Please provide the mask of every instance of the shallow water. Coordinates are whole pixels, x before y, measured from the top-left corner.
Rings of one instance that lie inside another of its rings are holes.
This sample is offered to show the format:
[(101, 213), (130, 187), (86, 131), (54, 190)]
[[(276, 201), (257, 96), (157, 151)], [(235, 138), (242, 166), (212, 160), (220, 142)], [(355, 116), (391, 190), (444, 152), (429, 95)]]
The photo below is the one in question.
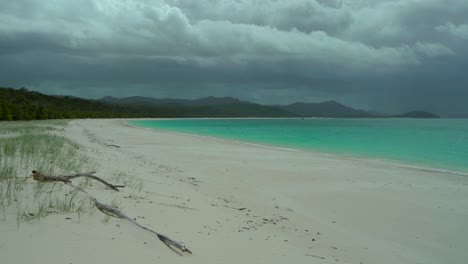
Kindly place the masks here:
[(216, 137), (297, 149), (318, 151), (327, 153), (344, 154), (360, 157), (396, 161), (403, 164), (464, 172), (468, 172), (468, 119), (172, 119), (168, 120), (141, 120), (128, 122), (132, 125), (149, 128)]

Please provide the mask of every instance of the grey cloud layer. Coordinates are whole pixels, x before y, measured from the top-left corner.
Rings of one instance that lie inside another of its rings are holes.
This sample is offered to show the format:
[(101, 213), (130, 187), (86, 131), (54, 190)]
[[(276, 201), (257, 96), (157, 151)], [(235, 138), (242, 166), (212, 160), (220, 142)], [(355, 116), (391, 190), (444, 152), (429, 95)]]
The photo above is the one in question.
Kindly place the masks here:
[(27, 85), (39, 90), (95, 97), (111, 94), (124, 96), (137, 92), (143, 95), (158, 96), (196, 97), (210, 94), (239, 96), (244, 99), (254, 99), (264, 103), (308, 99), (338, 99), (369, 107), (383, 106), (382, 100), (390, 100), (384, 110), (395, 111), (412, 107), (409, 101), (418, 100), (418, 94), (431, 94), (420, 106), (449, 114), (451, 110), (436, 102), (442, 95), (453, 96), (455, 105), (461, 96), (468, 96), (467, 79), (461, 73), (461, 67), (466, 66), (468, 31), (468, 2), (463, 0), (441, 1), (437, 0), (359, 1), (291, 0), (287, 1), (261, 0), (214, 1), (210, 0), (184, 1), (180, 0), (140, 1), (95, 0), (77, 1), (38, 1), (28, 0), (6, 1), (0, 0), (0, 70), (5, 73), (0, 79), (2, 85)]

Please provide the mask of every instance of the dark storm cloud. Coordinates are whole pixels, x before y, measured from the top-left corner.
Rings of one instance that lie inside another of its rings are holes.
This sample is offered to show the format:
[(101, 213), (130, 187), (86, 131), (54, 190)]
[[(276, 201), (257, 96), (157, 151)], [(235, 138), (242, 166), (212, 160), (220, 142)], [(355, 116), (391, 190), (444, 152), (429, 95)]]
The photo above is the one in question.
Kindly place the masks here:
[(295, 0), (285, 1), (263, 0), (252, 1), (242, 0), (196, 0), (123, 1), (111, 0), (63, 1), (0, 0), (0, 86), (24, 86), (47, 93), (68, 94), (86, 97), (143, 95), (147, 96), (192, 98), (210, 95), (224, 96), (229, 95), (264, 103), (283, 103), (297, 101), (339, 100), (356, 106), (396, 112), (418, 108), (435, 111), (444, 115), (468, 114), (463, 98), (468, 98), (467, 78), (464, 72), (468, 65), (468, 2), (463, 0), (401, 0), (397, 1), (373, 0)]

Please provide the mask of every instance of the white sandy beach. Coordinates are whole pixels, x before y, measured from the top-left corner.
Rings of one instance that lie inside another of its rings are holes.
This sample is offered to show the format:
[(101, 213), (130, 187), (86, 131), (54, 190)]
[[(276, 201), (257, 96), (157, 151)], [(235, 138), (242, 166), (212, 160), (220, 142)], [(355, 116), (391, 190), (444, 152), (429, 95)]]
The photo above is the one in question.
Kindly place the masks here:
[(468, 263), (468, 176), (420, 171), (367, 160), (357, 160), (308, 152), (283, 150), (222, 140), (129, 127), (124, 120), (79, 120), (71, 122), (64, 132), (66, 136), (83, 145), (97, 166), (96, 175), (103, 176), (123, 173), (143, 180), (144, 185), (141, 192), (125, 188), (120, 192), (114, 192), (97, 185), (88, 190), (100, 199), (110, 201), (115, 198), (122, 200), (122, 211), (135, 218), (138, 222), (187, 245), (194, 255), (177, 256), (155, 237), (120, 219), (107, 219), (100, 211), (77, 218), (73, 213), (67, 221), (64, 215), (51, 215), (35, 223), (23, 223), (18, 230), (14, 217), (0, 223), (0, 263), (68, 263), (308, 263), (425, 263)]

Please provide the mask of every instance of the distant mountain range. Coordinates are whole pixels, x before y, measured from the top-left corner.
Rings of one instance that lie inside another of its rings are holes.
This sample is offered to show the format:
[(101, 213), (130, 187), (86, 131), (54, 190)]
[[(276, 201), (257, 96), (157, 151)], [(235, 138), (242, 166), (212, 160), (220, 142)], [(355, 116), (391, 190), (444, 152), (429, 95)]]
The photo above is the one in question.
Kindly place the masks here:
[(401, 118), (433, 118), (438, 117), (431, 113), (420, 111), (415, 111), (393, 116), (387, 116), (349, 107), (334, 101), (329, 101), (321, 103), (295, 103), (287, 105), (264, 105), (243, 101), (230, 97), (207, 97), (194, 100), (180, 99), (161, 99), (146, 97), (138, 97), (116, 98), (108, 96), (97, 100), (92, 100), (69, 96), (57, 96), (47, 95), (24, 88), (18, 89), (0, 87), (0, 120), (23, 120), (46, 119), (79, 118), (171, 118), (184, 117), (188, 118), (207, 117), (217, 117), (221, 118), (240, 117), (329, 117), (352, 118), (392, 117)]
[[(187, 118), (208, 117), (228, 118), (233, 117), (297, 117), (299, 116), (279, 107), (267, 106), (245, 102), (234, 99), (209, 97), (198, 100), (187, 100), (177, 99), (165, 100), (155, 104), (153, 99), (134, 97), (130, 99), (112, 99), (111, 97), (106, 97), (102, 100), (92, 100), (69, 96), (57, 96), (47, 95), (24, 88), (18, 89), (0, 87), (0, 120), (20, 120), (86, 118), (174, 118), (183, 117)], [(119, 103), (121, 101), (125, 103)]]
[[(256, 105), (256, 110), (263, 109), (263, 113), (271, 112), (274, 108), (276, 113), (280, 116), (298, 117), (351, 118), (381, 118), (385, 117), (402, 118), (438, 118), (435, 114), (422, 111), (414, 111), (398, 115), (385, 115), (363, 110), (355, 109), (347, 106), (335, 101), (329, 101), (318, 103), (312, 103), (298, 102), (286, 105), (261, 105), (231, 97), (206, 97), (194, 100), (165, 98), (163, 99), (147, 97), (141, 97), (137, 96), (122, 98), (118, 98), (107, 96), (99, 99), (99, 101), (112, 104), (127, 105), (162, 106), (212, 106), (229, 106), (233, 108), (238, 107), (248, 108)], [(251, 113), (251, 116), (256, 116), (255, 113)]]

